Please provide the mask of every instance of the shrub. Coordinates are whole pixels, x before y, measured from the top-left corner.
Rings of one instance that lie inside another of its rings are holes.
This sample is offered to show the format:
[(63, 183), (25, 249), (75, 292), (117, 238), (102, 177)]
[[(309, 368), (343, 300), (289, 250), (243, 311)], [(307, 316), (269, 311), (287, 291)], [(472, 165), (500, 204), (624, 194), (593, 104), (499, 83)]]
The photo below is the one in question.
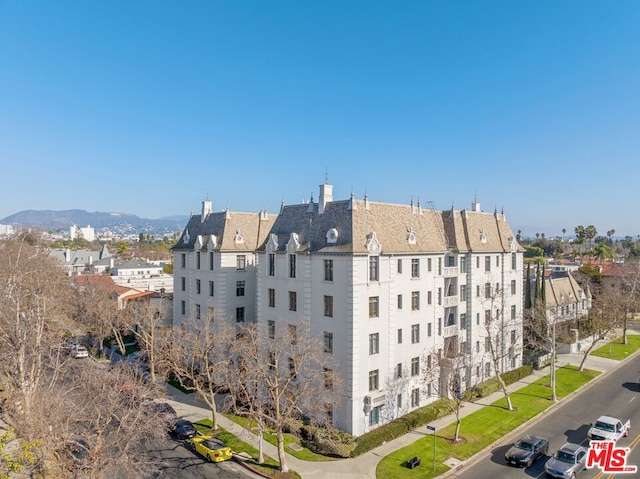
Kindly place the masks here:
[(302, 438), (302, 444), (313, 452), (327, 456), (340, 457), (349, 457), (356, 446), (356, 440), (352, 435), (334, 428), (326, 428), (310, 425), (304, 425), (300, 430)]
[[(498, 381), (495, 377), (493, 377), (475, 386), (472, 390), (471, 397), (476, 399), (485, 397), (499, 390), (500, 388)], [(525, 365), (501, 375), (501, 376), (506, 385), (510, 385), (523, 378), (531, 374), (533, 370), (533, 365)]]
[(357, 445), (351, 454), (351, 458), (371, 450), (386, 442), (401, 436), (419, 427), (427, 424), (438, 418), (442, 417), (452, 412), (447, 404), (449, 400), (441, 399), (424, 407), (409, 413), (385, 425), (379, 427), (363, 435), (356, 438)]

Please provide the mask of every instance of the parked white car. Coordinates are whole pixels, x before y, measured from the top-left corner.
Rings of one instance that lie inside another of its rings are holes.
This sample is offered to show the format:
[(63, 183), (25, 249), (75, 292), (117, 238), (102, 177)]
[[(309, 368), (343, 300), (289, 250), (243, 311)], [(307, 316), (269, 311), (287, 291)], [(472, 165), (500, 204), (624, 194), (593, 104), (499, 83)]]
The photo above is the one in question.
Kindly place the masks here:
[(76, 345), (71, 348), (70, 353), (72, 357), (77, 359), (82, 358), (87, 358), (89, 354), (88, 355), (88, 351), (84, 346)]

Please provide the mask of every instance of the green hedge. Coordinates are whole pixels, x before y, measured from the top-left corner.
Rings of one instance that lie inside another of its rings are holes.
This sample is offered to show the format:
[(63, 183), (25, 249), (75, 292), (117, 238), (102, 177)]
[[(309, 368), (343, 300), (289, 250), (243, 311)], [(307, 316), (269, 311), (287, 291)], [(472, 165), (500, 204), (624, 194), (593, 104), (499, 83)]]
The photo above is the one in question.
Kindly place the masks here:
[[(476, 399), (485, 397), (501, 389), (497, 378), (494, 377), (479, 384), (473, 388), (471, 397)], [(501, 376), (506, 385), (512, 384), (523, 378), (532, 374), (533, 369), (533, 365), (525, 365), (501, 375)]]
[(427, 424), (452, 412), (445, 399), (441, 399), (424, 407), (409, 413), (385, 425), (379, 427), (363, 435), (356, 438), (357, 444), (350, 457), (355, 457), (371, 450), (381, 445), (386, 442), (401, 436), (419, 427)]
[(302, 445), (315, 453), (332, 457), (341, 457), (345, 458), (349, 457), (356, 446), (356, 439), (351, 435), (343, 431), (332, 428), (327, 428), (310, 425), (305, 425), (300, 428), (300, 433), (302, 437)]

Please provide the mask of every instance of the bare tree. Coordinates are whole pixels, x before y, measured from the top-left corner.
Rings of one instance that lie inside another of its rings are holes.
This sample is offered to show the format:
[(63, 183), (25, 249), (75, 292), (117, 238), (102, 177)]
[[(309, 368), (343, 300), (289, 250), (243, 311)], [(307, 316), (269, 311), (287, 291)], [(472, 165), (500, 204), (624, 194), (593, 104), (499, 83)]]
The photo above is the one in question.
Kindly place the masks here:
[(159, 372), (163, 372), (167, 369), (165, 352), (169, 348), (173, 334), (170, 327), (164, 325), (166, 312), (163, 311), (164, 303), (157, 304), (152, 302), (151, 293), (149, 294), (140, 299), (128, 301), (124, 313), (127, 328), (135, 337), (141, 351), (145, 357), (151, 381), (155, 382)]
[(505, 303), (504, 291), (487, 283), (485, 290), (484, 306), (485, 310), (484, 326), (485, 332), (485, 352), (489, 354), (498, 384), (505, 398), (507, 411), (514, 411), (510, 394), (501, 375), (505, 372), (505, 361), (509, 361), (514, 355), (514, 349), (522, 339), (522, 316), (516, 313), (517, 309), (516, 305), (512, 305), (510, 309), (505, 308)]
[(183, 323), (183, 327), (175, 332), (174, 337), (164, 354), (170, 370), (182, 386), (195, 392), (211, 408), (212, 418), (212, 429), (218, 429), (217, 407), (216, 400), (219, 392), (227, 387), (230, 352), (235, 338), (235, 327), (228, 322), (214, 317), (215, 313), (211, 312), (202, 322), (194, 318), (189, 322)]
[(117, 344), (120, 354), (125, 355), (124, 337), (129, 331), (129, 326), (118, 300), (117, 286), (109, 276), (99, 275), (77, 276), (76, 281), (77, 304), (76, 320), (86, 327), (91, 336), (95, 338), (97, 347), (101, 349), (104, 339), (110, 336), (114, 338)]
[(44, 374), (47, 368), (58, 357), (56, 353), (61, 337), (59, 322), (64, 312), (68, 289), (68, 278), (47, 251), (30, 244), (23, 236), (14, 240), (0, 242), (0, 369), (6, 373), (2, 378), (4, 386), (15, 405), (19, 402), (19, 410), (28, 418), (33, 405), (43, 386)]
[(330, 356), (325, 353), (322, 340), (314, 338), (311, 334), (308, 321), (303, 320), (296, 324), (277, 330), (271, 330), (263, 324), (250, 324), (241, 329), (233, 351), (236, 381), (229, 385), (232, 396), (236, 401), (238, 414), (249, 417), (275, 431), (278, 446), (278, 458), (281, 472), (288, 472), (284, 446), (284, 431), (289, 421), (304, 417), (319, 423), (328, 423), (327, 406), (336, 402), (338, 397), (337, 378), (334, 371), (335, 364)]
[(421, 378), (426, 389), (429, 394), (434, 394), (446, 400), (447, 405), (456, 418), (456, 425), (453, 442), (458, 442), (460, 437), (461, 421), (461, 410), (464, 403), (470, 401), (473, 395), (473, 390), (479, 381), (478, 375), (473, 375), (473, 367), (481, 364), (470, 355), (465, 353), (452, 352), (448, 354), (439, 350), (433, 350), (423, 354), (422, 361)]

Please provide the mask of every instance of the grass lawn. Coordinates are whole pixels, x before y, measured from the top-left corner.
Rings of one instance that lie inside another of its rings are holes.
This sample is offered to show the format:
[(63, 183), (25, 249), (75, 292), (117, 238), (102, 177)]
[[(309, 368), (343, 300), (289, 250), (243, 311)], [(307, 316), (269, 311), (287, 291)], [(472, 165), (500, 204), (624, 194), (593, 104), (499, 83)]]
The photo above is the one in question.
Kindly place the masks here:
[(634, 334), (627, 334), (628, 345), (622, 344), (621, 342), (622, 338), (620, 337), (609, 343), (604, 345), (597, 349), (591, 352), (591, 355), (607, 358), (618, 360), (622, 360), (630, 355), (640, 349), (640, 335)]
[[(465, 460), (496, 441), (523, 423), (532, 418), (552, 405), (549, 384), (549, 377), (545, 376), (537, 381), (512, 393), (511, 398), (515, 411), (505, 410), (506, 402), (504, 398), (461, 419), (460, 444), (454, 444), (450, 441), (454, 436), (456, 422), (437, 432), (436, 441), (436, 471), (433, 470), (433, 435), (427, 435), (410, 445), (394, 452), (383, 458), (378, 465), (376, 475), (377, 479), (412, 478), (431, 478), (442, 474), (450, 468), (443, 463), (450, 457)], [(556, 370), (557, 381), (556, 393), (559, 400), (587, 383), (601, 373), (587, 369), (581, 373), (573, 366), (567, 366)], [(406, 465), (406, 461), (415, 456), (421, 457), (421, 466), (410, 470)]]
[(220, 439), (236, 453), (245, 453), (252, 457), (246, 463), (252, 468), (258, 471), (262, 474), (275, 479), (300, 479), (300, 475), (294, 471), (283, 473), (279, 471), (279, 465), (278, 461), (264, 454), (264, 462), (260, 464), (256, 462), (258, 455), (258, 450), (220, 427), (217, 431), (211, 431), (210, 427), (213, 422), (209, 419), (202, 419), (194, 424), (199, 431), (207, 435), (211, 435)]
[[(332, 461), (337, 459), (314, 453), (307, 448), (302, 446), (299, 438), (291, 434), (286, 433), (284, 434), (285, 444), (285, 452), (301, 460), (308, 461)], [(235, 422), (244, 428), (257, 434), (257, 428), (249, 419), (231, 414), (225, 414), (225, 417)], [(275, 433), (265, 431), (263, 435), (264, 440), (277, 447), (277, 438)]]

